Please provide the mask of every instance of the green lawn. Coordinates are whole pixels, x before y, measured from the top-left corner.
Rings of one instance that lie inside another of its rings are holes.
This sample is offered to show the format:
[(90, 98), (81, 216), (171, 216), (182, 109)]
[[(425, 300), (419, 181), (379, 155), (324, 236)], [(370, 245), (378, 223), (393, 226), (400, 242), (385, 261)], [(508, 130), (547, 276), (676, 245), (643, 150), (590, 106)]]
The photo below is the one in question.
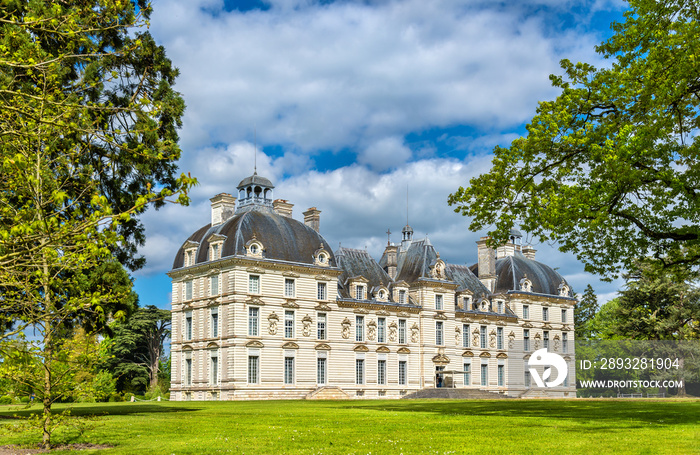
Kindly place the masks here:
[[(131, 454), (207, 454), (211, 453), (260, 454), (264, 453), (343, 454), (475, 453), (562, 454), (571, 453), (700, 454), (700, 400), (630, 400), (505, 400), (483, 401), (267, 401), (245, 402), (115, 403), (73, 406), (73, 414), (100, 415), (94, 428), (81, 437), (74, 433), (62, 433), (57, 442), (112, 444), (114, 448), (80, 453)], [(3, 444), (16, 444), (32, 442), (28, 437), (3, 431), (0, 435)], [(0, 410), (0, 417), (17, 413), (4, 406)], [(11, 419), (0, 419), (0, 426), (12, 425)]]

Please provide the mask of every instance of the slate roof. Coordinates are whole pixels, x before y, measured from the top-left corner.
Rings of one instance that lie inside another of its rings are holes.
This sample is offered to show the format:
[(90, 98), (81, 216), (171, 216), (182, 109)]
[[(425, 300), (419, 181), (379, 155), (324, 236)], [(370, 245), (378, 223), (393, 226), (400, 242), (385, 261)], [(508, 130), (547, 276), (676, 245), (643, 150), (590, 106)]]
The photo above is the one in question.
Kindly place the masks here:
[(270, 180), (264, 177), (262, 177), (254, 173), (254, 174), (245, 178), (238, 184), (237, 188), (239, 189), (243, 187), (246, 187), (250, 185), (258, 185), (270, 188), (274, 188), (274, 186)]
[[(246, 255), (245, 244), (254, 237), (263, 245), (263, 258), (268, 259), (280, 260), (308, 264), (313, 264), (313, 254), (322, 246), (330, 255), (330, 265), (334, 267), (336, 263), (330, 246), (320, 234), (304, 224), (292, 218), (280, 215), (270, 207), (258, 205), (240, 208), (232, 218), (217, 226), (208, 225), (201, 228), (187, 239), (200, 244), (196, 253), (196, 263), (207, 262), (208, 243), (207, 239), (213, 234), (218, 234), (226, 236), (222, 251), (222, 257), (237, 255)], [(184, 263), (184, 244), (177, 252), (173, 265), (173, 269), (182, 268)]]
[(392, 282), (391, 278), (369, 254), (366, 250), (362, 250), (340, 247), (335, 253), (335, 259), (339, 268), (343, 271), (339, 278), (339, 291), (342, 297), (350, 298), (347, 287), (344, 284), (348, 278), (353, 278), (358, 276), (362, 276), (368, 280), (368, 289), (370, 290), (378, 286), (382, 285), (389, 289)]
[[(495, 293), (512, 291), (520, 289), (520, 282), (524, 277), (526, 273), (532, 284), (532, 293), (559, 296), (559, 287), (562, 282), (566, 283), (563, 277), (556, 271), (550, 267), (535, 260), (526, 258), (521, 252), (517, 251), (513, 256), (507, 256), (496, 260), (496, 273), (497, 279)], [(573, 297), (573, 291), (569, 285), (570, 289), (569, 297)]]

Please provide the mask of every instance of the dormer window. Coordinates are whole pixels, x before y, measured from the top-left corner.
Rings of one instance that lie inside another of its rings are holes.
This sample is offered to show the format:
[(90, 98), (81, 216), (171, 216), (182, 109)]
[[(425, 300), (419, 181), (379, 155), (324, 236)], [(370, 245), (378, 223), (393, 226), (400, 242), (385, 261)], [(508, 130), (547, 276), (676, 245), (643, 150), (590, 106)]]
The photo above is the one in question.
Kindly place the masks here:
[(521, 278), (520, 285), (520, 290), (526, 292), (532, 292), (532, 282), (527, 278), (526, 274), (522, 280)]
[(326, 251), (322, 244), (321, 244), (318, 250), (315, 251), (313, 256), (314, 260), (314, 264), (318, 266), (326, 267), (330, 266), (330, 252)]
[(194, 251), (190, 250), (185, 253), (185, 266), (189, 266), (193, 265), (194, 261), (193, 260), (194, 255)]
[(196, 259), (196, 252), (199, 246), (199, 243), (194, 241), (189, 240), (183, 245), (184, 253), (184, 262), (183, 266), (187, 267), (195, 265)]
[(503, 313), (504, 311), (504, 302), (500, 300), (498, 301), (497, 302), (497, 312), (499, 313)]
[(563, 297), (569, 297), (570, 295), (570, 287), (567, 285), (562, 281), (562, 282), (559, 286), (558, 291), (559, 289), (559, 295)]
[(255, 235), (253, 235), (253, 238), (247, 242), (245, 246), (246, 250), (246, 255), (250, 257), (258, 258), (262, 258), (263, 254), (263, 246), (261, 242), (257, 240)]
[(466, 310), (469, 309), (470, 309), (472, 298), (471, 300), (471, 296), (464, 296), (462, 299), (462, 308)]
[(401, 304), (406, 304), (406, 301), (407, 291), (402, 289), (398, 291), (398, 303)]
[(365, 300), (365, 289), (366, 289), (364, 285), (356, 285), (355, 294), (355, 298), (358, 300)]

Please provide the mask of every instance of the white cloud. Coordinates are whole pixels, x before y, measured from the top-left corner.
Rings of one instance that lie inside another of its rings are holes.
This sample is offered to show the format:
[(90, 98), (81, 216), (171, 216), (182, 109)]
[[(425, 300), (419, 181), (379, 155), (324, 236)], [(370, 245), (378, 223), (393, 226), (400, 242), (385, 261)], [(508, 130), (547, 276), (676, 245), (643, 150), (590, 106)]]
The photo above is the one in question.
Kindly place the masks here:
[[(559, 71), (558, 62), (562, 57), (594, 59), (592, 48), (599, 40), (591, 35), (547, 31), (545, 18), (532, 13), (525, 18), (521, 7), (504, 8), (468, 2), (407, 0), (372, 3), (340, 2), (322, 6), (311, 2), (295, 2), (295, 8), (281, 7), (277, 1), (269, 11), (231, 12), (219, 10), (215, 16), (202, 9), (202, 2), (190, 0), (161, 0), (154, 5), (153, 31), (181, 72), (177, 87), (184, 95), (188, 106), (182, 138), (186, 149), (197, 149), (212, 142), (229, 143), (251, 138), (254, 125), (263, 144), (291, 144), (306, 152), (320, 149), (363, 148), (380, 140), (431, 127), (443, 127), (466, 123), (488, 129), (518, 125), (532, 116), (537, 101), (555, 96), (547, 75)], [(216, 5), (206, 2), (210, 12)]]

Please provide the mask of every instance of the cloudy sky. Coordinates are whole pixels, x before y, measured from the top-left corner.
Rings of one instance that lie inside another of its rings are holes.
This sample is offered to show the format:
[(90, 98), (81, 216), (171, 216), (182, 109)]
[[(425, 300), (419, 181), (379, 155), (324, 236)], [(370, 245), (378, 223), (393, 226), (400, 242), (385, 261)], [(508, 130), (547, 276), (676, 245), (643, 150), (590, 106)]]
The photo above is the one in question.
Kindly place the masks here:
[[(459, 264), (476, 263), (476, 240), (486, 232), (468, 232), (469, 220), (453, 212), (445, 199), (472, 177), (489, 170), (494, 145), (506, 146), (525, 131), (525, 124), (533, 117), (538, 101), (557, 97), (547, 76), (561, 73), (558, 62), (564, 58), (605, 66), (593, 48), (610, 35), (610, 21), (620, 20), (625, 4), (618, 0), (466, 0), (345, 1), (279, 0), (261, 1), (203, 0), (155, 0), (150, 29), (181, 73), (176, 85), (188, 105), (181, 134), (181, 170), (199, 178), (189, 207), (170, 206), (144, 215), (148, 241), (142, 250), (148, 265), (134, 276), (142, 305), (169, 306), (170, 281), (165, 274), (170, 269), (177, 249), (192, 232), (210, 221), (210, 197), (222, 192), (235, 194), (238, 181), (253, 173), (256, 142), (258, 173), (273, 180), (276, 196), (293, 202), (295, 218), (312, 205), (321, 210), (321, 232), (331, 245), (367, 249), (378, 259), (387, 241), (386, 229), (392, 230), (391, 241), (398, 241), (407, 217), (417, 239), (427, 235), (446, 261)], [(603, 302), (613, 297), (621, 282), (605, 283), (585, 272), (574, 257), (526, 236), (538, 251), (538, 259), (558, 269), (579, 293), (590, 282)]]

